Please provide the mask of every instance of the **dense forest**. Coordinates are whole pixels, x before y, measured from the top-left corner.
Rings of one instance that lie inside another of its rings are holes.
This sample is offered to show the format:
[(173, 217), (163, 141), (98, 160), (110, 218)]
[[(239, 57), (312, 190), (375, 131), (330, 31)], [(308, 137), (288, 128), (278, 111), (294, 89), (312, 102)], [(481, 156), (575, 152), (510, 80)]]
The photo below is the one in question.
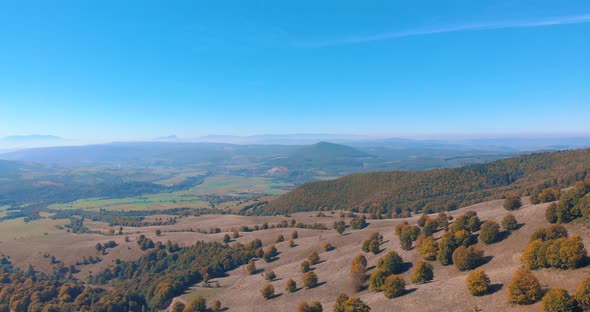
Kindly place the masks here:
[(426, 171), (408, 172), (399, 171), (356, 174), (329, 181), (310, 182), (303, 185), (264, 206), (256, 207), (247, 213), (263, 214), (290, 213), (300, 211), (307, 211), (339, 209), (382, 214), (399, 215), (406, 211), (419, 212), (424, 211), (433, 212), (453, 209), (487, 200), (503, 198), (511, 191), (521, 195), (528, 195), (536, 189), (550, 187), (563, 187), (572, 185), (576, 181), (584, 180), (590, 168), (590, 149), (568, 151), (539, 153), (496, 161), (490, 163), (473, 165), (451, 169), (438, 169)]

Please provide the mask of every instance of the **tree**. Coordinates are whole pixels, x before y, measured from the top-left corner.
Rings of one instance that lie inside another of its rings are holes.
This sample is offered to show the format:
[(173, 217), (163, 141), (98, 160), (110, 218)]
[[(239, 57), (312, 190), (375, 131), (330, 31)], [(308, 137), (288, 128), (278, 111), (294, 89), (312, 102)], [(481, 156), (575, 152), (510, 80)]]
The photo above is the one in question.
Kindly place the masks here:
[(299, 236), (297, 230), (293, 230), (291, 234), (291, 239), (297, 239)]
[(364, 285), (367, 278), (367, 276), (366, 259), (364, 263), (365, 263), (363, 266), (363, 262), (357, 259), (354, 259), (349, 274), (352, 284), (353, 288), (358, 291), (364, 288)]
[(295, 247), (295, 243), (293, 239), (289, 239), (288, 243), (291, 248)]
[(155, 232), (156, 236), (161, 236), (162, 233), (160, 229), (157, 229)]
[(271, 262), (273, 259), (278, 253), (278, 252), (275, 246), (273, 245), (269, 245), (271, 246), (268, 246), (264, 253), (263, 258), (266, 262)]
[(424, 227), (426, 222), (426, 221), (430, 219), (429, 216), (425, 213), (424, 213), (418, 218), (417, 223), (419, 227)]
[(501, 221), (501, 224), (503, 228), (507, 231), (512, 231), (517, 229), (518, 227), (518, 223), (514, 215), (510, 213), (509, 213), (505, 215)]
[(220, 301), (218, 300), (214, 300), (211, 305), (211, 310), (215, 312), (221, 311), (221, 307), (222, 305)]
[(341, 293), (337, 298), (336, 303), (333, 310), (335, 312), (370, 312), (371, 308), (366, 304), (358, 297), (349, 297), (345, 294)]
[(500, 227), (498, 223), (492, 220), (488, 220), (482, 225), (481, 230), (479, 237), (480, 240), (487, 244), (491, 244), (497, 241), (499, 237), (500, 229)]
[(472, 243), (471, 233), (469, 231), (465, 230), (458, 230), (460, 231), (456, 231), (453, 235), (453, 239), (456, 247), (457, 246), (462, 246), (467, 247), (471, 245)]
[(225, 234), (223, 238), (223, 242), (226, 243), (227, 243), (231, 242), (231, 238), (230, 235), (226, 234)]
[(307, 258), (309, 262), (313, 265), (315, 265), (319, 263), (320, 262), (320, 258), (317, 252), (315, 251), (314, 251), (310, 253)]
[(432, 261), (432, 260), (436, 260), (436, 258), (438, 250), (438, 244), (435, 239), (431, 236), (429, 236), (425, 238), (419, 246), (419, 251), (422, 256), (424, 259)]
[(297, 290), (296, 282), (292, 279), (291, 278), (287, 280), (285, 288), (285, 291), (289, 292), (293, 292)]
[(323, 311), (323, 307), (322, 306), (319, 302), (315, 301), (309, 304), (307, 302), (303, 301), (304, 302), (300, 302), (297, 309), (297, 312), (321, 312)]
[(335, 248), (328, 242), (326, 242), (323, 246), (324, 251), (328, 252), (333, 250)]
[(273, 297), (274, 295), (274, 287), (270, 284), (265, 284), (261, 289), (261, 293), (264, 299), (268, 299), (267, 300)]
[(471, 233), (479, 231), (481, 226), (481, 222), (477, 215), (474, 215), (469, 218), (467, 225), (468, 228)]
[(575, 311), (576, 305), (574, 300), (566, 290), (558, 288), (553, 288), (548, 291), (542, 298), (542, 306), (544, 312), (571, 312)]
[(580, 308), (584, 311), (590, 311), (590, 277), (587, 277), (581, 281), (577, 288), (575, 294), (574, 292), (574, 297)]
[(483, 269), (478, 269), (469, 274), (466, 280), (468, 290), (472, 295), (476, 296), (480, 296), (484, 295), (489, 292), (490, 284), (490, 280)]
[(197, 296), (191, 300), (185, 307), (184, 312), (204, 312), (207, 310), (206, 301), (202, 296)]
[(301, 270), (302, 273), (306, 273), (310, 271), (311, 267), (311, 266), (309, 262), (310, 261), (304, 260), (301, 264), (300, 266)]
[(271, 281), (275, 279), (276, 277), (276, 273), (275, 275), (274, 271), (270, 271), (265, 273), (265, 279), (269, 281)]
[(418, 261), (416, 264), (414, 271), (412, 275), (411, 280), (413, 283), (425, 283), (432, 280), (434, 276), (433, 271), (433, 266), (429, 263), (422, 261)]
[(334, 228), (337, 232), (337, 233), (341, 234), (345, 231), (346, 227), (345, 221), (341, 220), (334, 223)]
[(474, 269), (482, 263), (483, 259), (484, 252), (478, 246), (473, 245), (466, 248), (463, 246), (459, 246), (453, 253), (452, 257), (453, 263), (458, 270), (463, 271)]
[(452, 255), (456, 247), (456, 246), (451, 233), (447, 232), (440, 240), (438, 246), (437, 260), (443, 265), (447, 265), (452, 264)]
[(398, 253), (394, 251), (390, 251), (390, 252), (378, 260), (378, 264), (377, 267), (384, 270), (388, 275), (393, 274), (397, 274), (401, 272), (403, 263), (403, 259)]
[(426, 236), (432, 236), (438, 229), (438, 222), (435, 220), (428, 219), (425, 224), (422, 230), (422, 233)]
[(542, 293), (541, 287), (538, 281), (534, 275), (529, 271), (520, 267), (515, 273), (508, 287), (508, 302), (516, 304), (531, 304), (536, 302), (541, 299)]
[(185, 308), (185, 304), (179, 301), (175, 301), (171, 308), (171, 312), (183, 312)]
[(97, 243), (95, 248), (97, 248), (95, 249), (99, 252), (102, 251), (103, 247), (101, 243)]
[(366, 221), (366, 220), (365, 216), (361, 216), (360, 218), (356, 217), (351, 220), (350, 224), (352, 229), (361, 229), (365, 228), (368, 224)]
[(368, 263), (367, 262), (367, 261), (363, 254), (359, 253), (353, 260), (353, 264), (358, 263), (362, 264), (361, 265), (366, 267)]
[(392, 299), (391, 298), (402, 296), (405, 291), (406, 284), (402, 276), (395, 275), (391, 275), (386, 278), (382, 289), (386, 298)]
[(504, 201), (503, 205), (505, 209), (510, 210), (515, 210), (519, 209), (522, 205), (521, 199), (520, 198), (517, 194), (513, 193), (512, 193), (508, 195)]
[(368, 284), (370, 289), (373, 291), (381, 291), (381, 289), (388, 275), (388, 274), (385, 270), (381, 269), (377, 269), (370, 275)]
[(311, 271), (304, 273), (302, 281), (304, 286), (308, 288), (311, 288), (317, 285), (318, 281), (317, 275), (312, 271)]
[(557, 212), (557, 208), (558, 210), (557, 204), (553, 203), (552, 203), (547, 207), (545, 215), (547, 221), (552, 224), (557, 223), (558, 219)]
[(253, 260), (250, 260), (247, 265), (246, 268), (247, 271), (249, 275), (255, 274), (257, 270), (255, 263)]
[(285, 239), (283, 235), (278, 235), (276, 241), (274, 242), (278, 243), (283, 242)]

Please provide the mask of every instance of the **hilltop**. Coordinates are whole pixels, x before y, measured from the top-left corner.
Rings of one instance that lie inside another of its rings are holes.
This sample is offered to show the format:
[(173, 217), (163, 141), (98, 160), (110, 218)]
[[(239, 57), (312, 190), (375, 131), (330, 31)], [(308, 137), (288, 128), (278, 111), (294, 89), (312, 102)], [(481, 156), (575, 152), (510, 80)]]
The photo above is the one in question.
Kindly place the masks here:
[(333, 209), (356, 210), (363, 212), (400, 214), (404, 211), (437, 211), (464, 206), (487, 200), (501, 198), (511, 191), (526, 194), (536, 187), (567, 186), (585, 177), (590, 169), (590, 149), (540, 153), (500, 160), (485, 164), (479, 164), (456, 168), (406, 172), (402, 171), (379, 172), (350, 175), (333, 180), (306, 183), (273, 201), (256, 212), (261, 214), (290, 213), (300, 211), (328, 210)]

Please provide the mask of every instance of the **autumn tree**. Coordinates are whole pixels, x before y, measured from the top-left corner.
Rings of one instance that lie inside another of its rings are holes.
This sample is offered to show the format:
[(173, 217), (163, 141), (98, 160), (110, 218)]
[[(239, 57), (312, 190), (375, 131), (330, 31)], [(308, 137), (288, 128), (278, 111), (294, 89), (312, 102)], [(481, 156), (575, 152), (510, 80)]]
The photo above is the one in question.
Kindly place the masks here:
[(311, 288), (317, 285), (318, 281), (317, 275), (312, 271), (311, 271), (304, 273), (302, 281), (304, 286), (308, 288)]
[(552, 288), (543, 296), (542, 301), (542, 308), (544, 312), (572, 312), (576, 310), (576, 304), (574, 300), (566, 290), (558, 288)]
[(574, 298), (576, 301), (580, 309), (584, 311), (590, 311), (590, 277), (587, 277), (581, 281), (577, 288), (575, 293), (574, 294)]
[(438, 224), (436, 220), (428, 219), (422, 229), (422, 234), (423, 232), (424, 236), (432, 236), (438, 229)]
[(197, 296), (191, 300), (185, 307), (184, 312), (203, 312), (207, 311), (206, 301), (204, 297), (200, 296)]
[(401, 296), (405, 292), (405, 288), (406, 284), (404, 278), (398, 275), (391, 275), (386, 278), (383, 286), (382, 287), (383, 292), (386, 298), (392, 298)]
[(438, 244), (435, 239), (431, 236), (427, 236), (429, 237), (424, 238), (419, 246), (419, 251), (421, 255), (424, 259), (432, 261), (432, 260), (436, 260), (436, 258), (438, 250)]
[(230, 235), (226, 234), (225, 234), (223, 238), (223, 242), (226, 243), (227, 243), (231, 242), (231, 238)]
[(214, 300), (211, 305), (210, 309), (214, 312), (222, 311), (221, 310), (222, 305), (221, 302), (219, 300)]
[(323, 308), (321, 304), (317, 301), (315, 301), (309, 304), (307, 302), (303, 301), (304, 302), (300, 302), (297, 309), (297, 312), (322, 312), (323, 310)]
[(247, 265), (246, 267), (247, 273), (251, 275), (256, 273), (257, 269), (254, 260), (250, 260)]
[(476, 296), (480, 296), (484, 295), (489, 292), (490, 284), (490, 280), (483, 269), (478, 269), (469, 274), (466, 280), (468, 290), (472, 295)]
[(344, 293), (340, 293), (337, 298), (333, 310), (335, 312), (370, 312), (370, 307), (363, 302), (360, 298), (356, 297), (350, 297)]
[(338, 221), (335, 221), (334, 224), (334, 228), (337, 232), (338, 233), (342, 235), (346, 228), (346, 225), (344, 221), (342, 220)]
[(420, 284), (421, 283), (425, 283), (432, 280), (434, 276), (433, 271), (433, 266), (429, 263), (422, 261), (418, 261), (416, 264), (415, 268), (412, 275), (411, 280), (414, 283)]
[(283, 235), (278, 235), (275, 241), (277, 243), (283, 242), (285, 239)]
[(389, 274), (383, 269), (378, 268), (370, 275), (368, 284), (370, 289), (373, 291), (381, 291), (381, 289), (385, 281), (385, 280)]
[(505, 199), (503, 205), (504, 208), (508, 210), (515, 210), (519, 209), (522, 205), (521, 199), (520, 198), (517, 194), (513, 193), (510, 193)]
[(273, 259), (278, 253), (278, 252), (275, 246), (273, 245), (269, 245), (271, 246), (268, 246), (264, 253), (263, 258), (266, 262), (271, 262)]
[(179, 301), (177, 301), (172, 304), (170, 312), (183, 312), (185, 308), (185, 304)]
[(270, 284), (265, 284), (261, 289), (261, 293), (264, 299), (268, 299), (267, 300), (273, 297), (275, 292), (274, 287)]
[(378, 262), (377, 267), (384, 270), (388, 275), (393, 274), (397, 274), (401, 272), (403, 263), (403, 259), (396, 251), (391, 251), (379, 259)]
[(293, 230), (291, 234), (291, 239), (297, 239), (299, 237), (298, 232), (297, 230)]
[(452, 257), (453, 263), (458, 270), (463, 271), (470, 270), (475, 268), (481, 264), (483, 260), (484, 251), (478, 247), (473, 245), (466, 248), (463, 246), (459, 246), (453, 253)]
[(429, 216), (425, 213), (424, 213), (418, 218), (417, 223), (419, 227), (424, 227), (426, 222), (426, 221), (430, 219)]
[(313, 265), (315, 265), (319, 263), (320, 261), (320, 257), (316, 251), (314, 251), (310, 253), (307, 258), (309, 262)]
[(310, 261), (305, 260), (301, 263), (300, 268), (302, 273), (306, 273), (311, 270), (311, 266), (309, 262)]
[(440, 240), (438, 244), (437, 260), (443, 265), (448, 265), (452, 264), (452, 255), (456, 247), (453, 237), (452, 233), (447, 232)]
[(271, 281), (275, 279), (276, 277), (276, 273), (275, 275), (274, 271), (269, 271), (264, 274), (265, 275), (265, 279), (269, 281)]
[(501, 224), (503, 228), (507, 231), (513, 231), (517, 229), (518, 227), (518, 223), (514, 215), (510, 213), (509, 213), (505, 215), (501, 221)]
[(488, 220), (483, 223), (479, 237), (480, 240), (487, 244), (491, 244), (495, 242), (499, 239), (500, 229), (500, 227), (498, 223), (492, 220)]
[(297, 287), (296, 282), (292, 279), (291, 278), (287, 280), (285, 288), (285, 291), (289, 292), (293, 292), (296, 291)]
[(548, 222), (553, 224), (558, 222), (558, 218), (557, 211), (558, 208), (556, 203), (552, 203), (546, 208), (545, 217)]
[(326, 242), (323, 246), (324, 251), (328, 252), (333, 250), (335, 248), (328, 242)]
[(367, 262), (365, 257), (360, 254), (354, 258), (351, 267), (349, 274), (352, 284), (353, 288), (358, 291), (364, 288), (365, 282), (367, 278)]
[(540, 300), (542, 295), (541, 287), (538, 281), (534, 275), (529, 271), (520, 267), (515, 273), (508, 287), (508, 302), (516, 304), (531, 304), (536, 302)]

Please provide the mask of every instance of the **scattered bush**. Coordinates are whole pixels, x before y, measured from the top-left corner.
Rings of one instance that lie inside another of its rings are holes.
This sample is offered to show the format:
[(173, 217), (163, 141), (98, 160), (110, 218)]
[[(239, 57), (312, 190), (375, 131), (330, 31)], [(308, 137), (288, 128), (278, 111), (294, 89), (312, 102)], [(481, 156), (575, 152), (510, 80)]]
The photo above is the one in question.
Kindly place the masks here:
[(399, 254), (394, 251), (390, 251), (390, 252), (378, 260), (378, 264), (377, 267), (384, 270), (388, 274), (397, 274), (401, 272), (403, 263), (403, 259)]
[(276, 277), (276, 273), (275, 275), (274, 271), (270, 271), (265, 273), (265, 279), (269, 281), (271, 281), (275, 279)]
[(549, 205), (546, 210), (545, 217), (548, 222), (553, 224), (556, 223), (557, 223), (558, 219), (557, 212), (557, 208), (558, 208), (556, 203), (553, 203)]
[(294, 230), (293, 230), (291, 234), (291, 239), (296, 239), (300, 236), (298, 236), (298, 231)]
[(470, 270), (475, 268), (481, 264), (483, 260), (484, 251), (474, 245), (466, 248), (464, 246), (460, 246), (453, 252), (452, 257), (453, 263), (458, 270), (463, 271)]
[(198, 296), (194, 298), (184, 307), (184, 312), (204, 312), (207, 310), (206, 301), (202, 296)]
[(293, 292), (296, 291), (297, 287), (296, 282), (292, 279), (291, 278), (287, 280), (285, 288), (285, 291), (289, 292)]
[(310, 272), (306, 272), (303, 276), (303, 285), (308, 288), (311, 288), (317, 285), (318, 281), (317, 275), (312, 271), (308, 271)]
[(508, 231), (513, 231), (517, 229), (518, 227), (518, 223), (514, 215), (510, 213), (509, 213), (505, 215), (501, 221), (501, 224), (504, 229)]
[(320, 258), (317, 252), (315, 251), (313, 251), (313, 252), (309, 254), (307, 258), (310, 263), (310, 264), (315, 265), (319, 263), (320, 262)]
[(539, 239), (532, 242), (527, 246), (522, 255), (521, 259), (527, 268), (532, 270), (542, 268), (572, 269), (578, 267), (582, 264), (587, 253), (580, 236), (572, 236), (567, 238), (560, 238), (552, 240), (543, 241)]
[(437, 260), (443, 265), (448, 265), (452, 264), (452, 255), (455, 249), (456, 249), (456, 245), (453, 239), (453, 235), (448, 232), (440, 239), (438, 246)]
[(405, 292), (405, 288), (406, 284), (402, 276), (395, 275), (391, 275), (386, 278), (383, 286), (382, 287), (383, 292), (386, 298), (392, 298), (401, 296)]
[(324, 251), (328, 252), (333, 250), (335, 248), (328, 242), (326, 242), (323, 246)]
[(383, 269), (376, 269), (370, 276), (368, 284), (370, 289), (373, 291), (381, 291), (381, 289), (385, 281), (385, 280), (389, 274)]
[(366, 221), (366, 220), (365, 216), (363, 216), (359, 218), (357, 217), (353, 218), (350, 223), (352, 229), (362, 229), (369, 225), (368, 224)]
[(487, 244), (491, 244), (495, 242), (499, 239), (500, 229), (500, 225), (496, 222), (491, 220), (487, 220), (489, 221), (484, 222), (481, 228), (481, 231), (479, 237), (480, 240)]
[(490, 279), (485, 273), (483, 269), (479, 269), (469, 274), (466, 280), (468, 290), (472, 295), (476, 296), (480, 296), (484, 295), (489, 292), (490, 283)]
[(333, 309), (334, 312), (370, 312), (370, 307), (363, 302), (360, 298), (356, 297), (348, 297), (345, 293), (340, 293), (336, 299), (336, 303)]
[(367, 262), (365, 258), (362, 254), (358, 254), (353, 261), (349, 274), (352, 284), (353, 288), (358, 291), (364, 288), (364, 284), (366, 280), (367, 276), (367, 267), (366, 269)]
[(583, 279), (578, 286), (575, 293), (574, 294), (574, 298), (576, 301), (580, 309), (584, 311), (590, 311), (590, 277), (586, 277), (588, 278)]
[(508, 210), (515, 210), (519, 209), (522, 205), (521, 199), (519, 198), (521, 197), (516, 194), (512, 193), (507, 196), (505, 200), (504, 199), (503, 207)]
[(369, 238), (364, 241), (363, 242), (361, 247), (362, 251), (367, 252), (371, 252), (375, 254), (379, 253), (380, 244), (381, 244), (383, 240), (383, 236), (381, 235), (377, 232), (374, 232)]
[(214, 312), (216, 312), (221, 311), (221, 307), (222, 305), (220, 301), (218, 300), (214, 300), (211, 305), (211, 307), (210, 309)]
[(298, 305), (297, 312), (321, 312), (323, 311), (323, 307), (322, 306), (319, 302), (315, 301), (309, 304), (306, 302), (302, 302)]
[(530, 304), (537, 302), (541, 299), (542, 293), (541, 287), (538, 281), (534, 275), (529, 271), (520, 267), (515, 273), (508, 287), (508, 300), (510, 303), (523, 305)]
[(251, 275), (256, 273), (257, 269), (254, 261), (252, 260), (250, 260), (247, 265), (246, 267), (247, 273)]
[(553, 288), (548, 291), (542, 298), (542, 306), (544, 312), (571, 312), (575, 311), (576, 305), (573, 298), (569, 294), (566, 290), (558, 288)]
[(274, 288), (271, 284), (267, 284), (263, 286), (261, 290), (261, 293), (264, 299), (268, 299), (267, 300), (273, 297), (275, 292)]
[(278, 243), (283, 242), (285, 239), (283, 235), (278, 235), (276, 241), (274, 242)]
[(432, 236), (431, 236), (424, 238), (424, 239), (419, 246), (419, 251), (421, 255), (424, 259), (432, 261), (432, 260), (436, 260), (436, 258), (438, 250), (438, 244)]
[(309, 262), (309, 261), (306, 260), (302, 262), (300, 266), (301, 270), (302, 273), (306, 273), (311, 270), (311, 266)]
[(416, 264), (414, 271), (412, 275), (411, 280), (413, 283), (425, 283), (432, 280), (434, 276), (433, 271), (433, 266), (429, 263), (427, 263), (423, 261), (418, 261)]

